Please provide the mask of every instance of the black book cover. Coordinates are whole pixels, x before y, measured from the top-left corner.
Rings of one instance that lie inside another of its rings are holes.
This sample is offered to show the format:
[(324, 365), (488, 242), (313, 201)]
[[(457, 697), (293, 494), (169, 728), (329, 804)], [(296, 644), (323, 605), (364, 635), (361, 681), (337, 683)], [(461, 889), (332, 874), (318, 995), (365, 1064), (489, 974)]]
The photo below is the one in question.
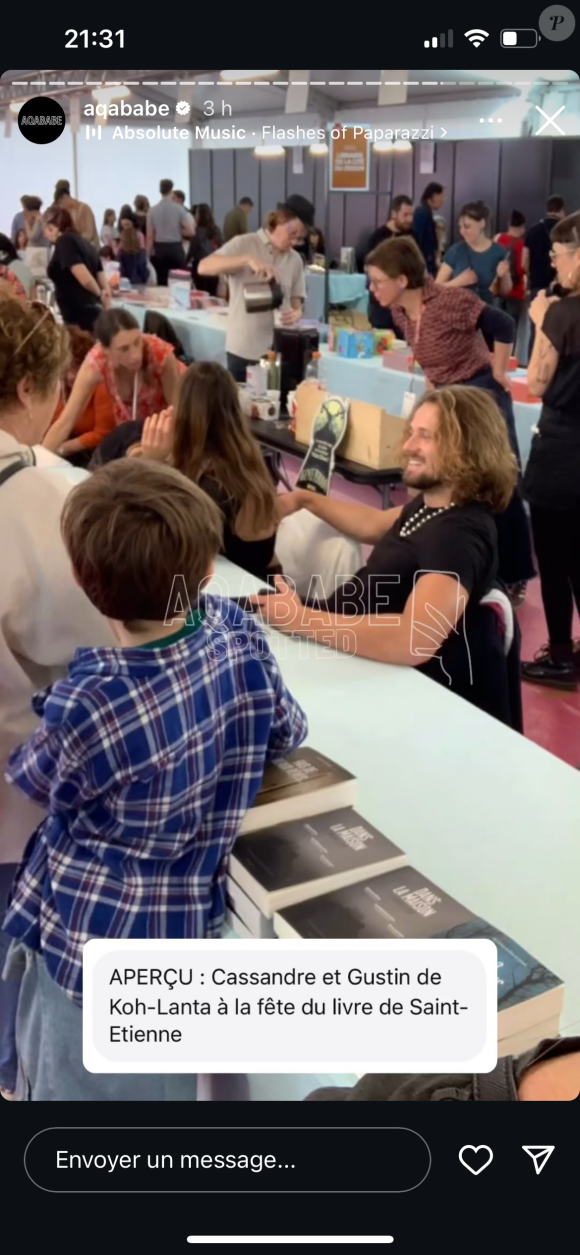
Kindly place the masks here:
[[(289, 908), (280, 912), (280, 919), (297, 935), (307, 938), (406, 938), (417, 939), (445, 935), (456, 926), (474, 919), (474, 915), (412, 867), (405, 867)], [(285, 930), (281, 935), (290, 935)]]
[(340, 877), (347, 884), (354, 877), (365, 878), (373, 874), (374, 867), (384, 870), (404, 865), (406, 857), (403, 851), (353, 809), (341, 808), (305, 820), (291, 821), (238, 837), (231, 858), (231, 875), (250, 895), (253, 901), (270, 899), (293, 896), (295, 901), (304, 899), (307, 889), (309, 897), (324, 891), (324, 882)]
[(283, 800), (287, 797), (293, 797), (354, 779), (350, 773), (319, 752), (309, 747), (302, 747), (266, 765), (261, 786), (254, 803), (254, 807)]
[(357, 782), (352, 774), (317, 751), (309, 747), (303, 747), (268, 764), (265, 770), (261, 787), (253, 805), (245, 815), (241, 828), (241, 833), (249, 833), (292, 820), (298, 820), (340, 807), (353, 805), (357, 798)]

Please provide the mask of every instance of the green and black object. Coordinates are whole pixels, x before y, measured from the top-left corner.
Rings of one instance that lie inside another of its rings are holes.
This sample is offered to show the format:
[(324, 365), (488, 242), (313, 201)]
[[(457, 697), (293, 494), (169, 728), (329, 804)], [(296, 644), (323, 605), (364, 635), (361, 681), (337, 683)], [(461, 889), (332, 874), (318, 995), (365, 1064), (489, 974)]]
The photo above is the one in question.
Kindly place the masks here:
[(336, 395), (326, 395), (315, 415), (309, 448), (302, 465), (297, 481), (297, 487), (307, 489), (321, 495), (328, 495), (335, 462), (336, 452), (344, 437), (348, 426), (348, 413), (349, 403), (347, 399)]

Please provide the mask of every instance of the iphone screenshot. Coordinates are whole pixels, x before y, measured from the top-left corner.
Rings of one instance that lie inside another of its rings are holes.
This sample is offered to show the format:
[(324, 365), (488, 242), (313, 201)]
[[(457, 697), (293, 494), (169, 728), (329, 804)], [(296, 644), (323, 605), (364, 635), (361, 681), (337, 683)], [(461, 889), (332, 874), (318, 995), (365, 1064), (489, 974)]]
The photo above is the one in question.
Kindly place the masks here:
[[(262, 9), (100, 14), (90, 9), (5, 15), (0, 64), (0, 1155), (4, 1205), (0, 1236), (28, 1253), (57, 1244), (63, 1255), (176, 1255), (187, 1250), (391, 1246), (399, 1255), (481, 1255), (571, 1248), (577, 1227), (580, 995), (580, 57), (575, 10), (518, 1), (473, 12), (453, 3), (433, 13)], [(275, 42), (290, 64), (382, 60), (416, 69), (176, 69), (194, 59), (271, 60)]]

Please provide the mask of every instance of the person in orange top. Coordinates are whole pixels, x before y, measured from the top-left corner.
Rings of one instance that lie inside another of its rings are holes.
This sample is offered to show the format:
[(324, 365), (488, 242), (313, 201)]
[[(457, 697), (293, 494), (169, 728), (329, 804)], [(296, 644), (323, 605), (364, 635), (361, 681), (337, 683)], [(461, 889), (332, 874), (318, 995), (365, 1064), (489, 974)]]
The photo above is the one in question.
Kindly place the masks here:
[(95, 323), (96, 343), (82, 362), (69, 398), (58, 420), (49, 429), (42, 444), (52, 451), (57, 451), (69, 438), (84, 409), (100, 384), (105, 385), (113, 406), (116, 425), (132, 420), (143, 419), (176, 403), (182, 376), (187, 368), (175, 358), (174, 347), (154, 335), (142, 332), (136, 319), (127, 309), (116, 308), (103, 311)]
[[(94, 450), (105, 436), (115, 428), (115, 415), (111, 396), (105, 384), (99, 383), (76, 421), (70, 435), (58, 449), (58, 454), (76, 465), (87, 466)], [(87, 332), (75, 326), (68, 326), (68, 332), (71, 362), (62, 382), (62, 394), (53, 419), (53, 424), (61, 414), (70, 395), (78, 373), (87, 355), (95, 343), (93, 337)]]

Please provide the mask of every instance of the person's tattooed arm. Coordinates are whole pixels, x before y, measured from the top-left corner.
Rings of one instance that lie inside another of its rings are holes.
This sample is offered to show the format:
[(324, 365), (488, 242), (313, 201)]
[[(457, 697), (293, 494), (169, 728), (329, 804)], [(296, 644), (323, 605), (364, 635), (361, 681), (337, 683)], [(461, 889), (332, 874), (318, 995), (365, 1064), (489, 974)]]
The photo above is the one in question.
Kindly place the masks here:
[(559, 363), (559, 354), (543, 331), (538, 329), (536, 334), (532, 356), (528, 366), (527, 377), (528, 385), (532, 394), (537, 397), (543, 397), (554, 377)]

